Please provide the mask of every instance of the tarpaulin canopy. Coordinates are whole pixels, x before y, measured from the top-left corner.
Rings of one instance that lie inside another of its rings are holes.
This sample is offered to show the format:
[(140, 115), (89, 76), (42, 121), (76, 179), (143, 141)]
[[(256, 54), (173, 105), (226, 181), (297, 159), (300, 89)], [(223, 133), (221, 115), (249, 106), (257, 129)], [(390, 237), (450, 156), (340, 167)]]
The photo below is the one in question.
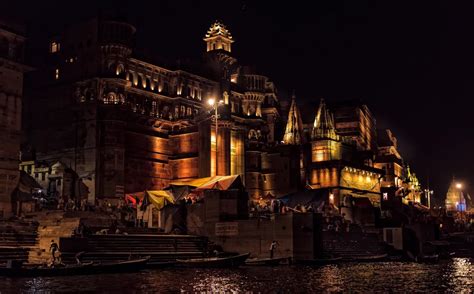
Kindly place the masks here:
[(235, 189), (243, 188), (243, 184), (239, 175), (233, 175), (231, 176), (219, 176), (213, 177), (209, 180), (196, 188), (194, 191), (197, 192), (212, 189), (224, 190)]
[(186, 198), (194, 187), (190, 186), (170, 185), (169, 187), (165, 189), (171, 192), (176, 202), (177, 201)]
[(193, 179), (180, 180), (171, 182), (169, 187), (164, 190), (148, 190), (141, 192), (129, 193), (125, 195), (125, 201), (135, 206), (137, 205), (137, 198), (139, 203), (148, 201), (154, 205), (157, 209), (161, 209), (168, 203), (174, 204), (179, 200), (183, 199), (194, 193), (197, 194), (206, 190), (213, 189), (224, 190), (235, 189), (239, 189), (243, 188), (243, 184), (240, 175), (234, 175), (232, 176), (218, 176)]
[[(186, 179), (182, 180), (174, 181), (169, 184), (172, 186), (185, 186), (198, 187), (212, 180), (216, 177), (203, 177), (205, 178), (191, 179)], [(220, 176), (216, 176), (218, 177), (216, 178), (220, 178)]]
[(157, 190), (155, 191), (146, 191), (146, 194), (151, 204), (156, 208), (160, 210), (168, 203), (174, 204), (175, 200), (171, 192), (166, 190)]
[(151, 203), (154, 207), (158, 209), (162, 209), (165, 205), (169, 203), (173, 204), (175, 203), (175, 199), (170, 191), (166, 190), (147, 190), (142, 192), (129, 193), (125, 195), (125, 201), (130, 204), (131, 203), (133, 207), (136, 207), (137, 203), (138, 202), (142, 204), (147, 203)]

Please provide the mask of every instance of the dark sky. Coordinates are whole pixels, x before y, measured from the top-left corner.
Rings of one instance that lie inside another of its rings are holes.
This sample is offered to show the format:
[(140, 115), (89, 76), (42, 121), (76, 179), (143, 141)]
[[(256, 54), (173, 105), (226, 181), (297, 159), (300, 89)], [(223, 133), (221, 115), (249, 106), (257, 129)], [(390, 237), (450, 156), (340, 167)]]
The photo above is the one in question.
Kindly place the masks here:
[(269, 76), (275, 81), (283, 97), (295, 88), (300, 104), (308, 103), (317, 104), (321, 96), (330, 101), (349, 98), (362, 98), (376, 116), (378, 127), (391, 129), (398, 138), (403, 157), (412, 167), (425, 185), (429, 174), (431, 188), (435, 189), (435, 197), (444, 198), (449, 182), (454, 174), (470, 190), (469, 184), (474, 180), (474, 146), (472, 109), (474, 94), (474, 16), (474, 2), (470, 1), (335, 1), (181, 1), (83, 1), (42, 1), (6, 1), (0, 5), (0, 11), (26, 19), (30, 26), (29, 35), (54, 29), (60, 29), (62, 25), (96, 15), (99, 9), (121, 11), (137, 28), (137, 46), (146, 48), (149, 53), (168, 58), (199, 58), (204, 50), (203, 36), (213, 20), (220, 19), (227, 25), (236, 40), (233, 52), (241, 63), (256, 65), (260, 72)]

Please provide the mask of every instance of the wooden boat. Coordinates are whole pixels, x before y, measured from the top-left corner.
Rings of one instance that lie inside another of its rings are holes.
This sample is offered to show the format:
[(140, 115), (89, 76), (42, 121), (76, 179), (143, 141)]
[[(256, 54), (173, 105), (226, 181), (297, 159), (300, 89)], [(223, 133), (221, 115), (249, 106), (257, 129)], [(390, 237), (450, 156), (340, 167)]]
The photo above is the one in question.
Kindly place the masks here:
[(415, 258), (416, 262), (429, 263), (437, 263), (439, 259), (439, 255), (438, 254), (434, 254), (432, 255), (420, 255)]
[(90, 273), (112, 273), (133, 272), (140, 271), (146, 267), (149, 260), (151, 256), (146, 256), (148, 257), (138, 259), (123, 261), (114, 262), (100, 263), (94, 263), (90, 269)]
[(146, 264), (146, 268), (149, 269), (165, 268), (174, 266), (177, 263), (173, 261), (166, 261), (164, 262), (149, 262)]
[(19, 277), (51, 276), (59, 276), (80, 275), (89, 273), (93, 265), (92, 261), (87, 263), (68, 265), (61, 266), (61, 265), (50, 267), (42, 265), (37, 265), (31, 264), (18, 267), (10, 267), (12, 268), (4, 267), (0, 267), (0, 276)]
[(201, 267), (216, 268), (237, 267), (244, 264), (247, 259), (250, 255), (250, 253), (246, 253), (238, 255), (227, 257), (218, 257), (204, 258), (186, 259), (184, 260), (180, 259), (176, 260), (177, 265), (187, 267)]
[(388, 254), (381, 254), (379, 255), (361, 256), (349, 259), (349, 261), (362, 262), (375, 262), (387, 260)]
[(285, 260), (289, 260), (288, 259), (287, 257), (282, 257), (280, 258), (255, 258), (246, 260), (245, 265), (258, 266), (274, 266), (282, 264)]
[(320, 266), (331, 264), (335, 264), (339, 263), (344, 260), (343, 259), (342, 257), (335, 257), (331, 258), (323, 258), (317, 259), (301, 260), (297, 260), (296, 263), (299, 264), (307, 265)]

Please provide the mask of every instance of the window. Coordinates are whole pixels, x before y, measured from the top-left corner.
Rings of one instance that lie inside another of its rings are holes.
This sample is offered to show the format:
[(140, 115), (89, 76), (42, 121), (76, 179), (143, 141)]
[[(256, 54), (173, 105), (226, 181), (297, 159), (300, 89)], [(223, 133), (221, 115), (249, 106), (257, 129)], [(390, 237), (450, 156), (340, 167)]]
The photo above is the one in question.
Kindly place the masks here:
[(55, 70), (55, 79), (58, 80), (59, 78), (59, 70), (57, 67)]
[(55, 53), (60, 51), (60, 43), (55, 41), (52, 41), (50, 44), (50, 51), (51, 53)]
[(47, 173), (41, 173), (41, 180), (44, 181), (45, 181), (45, 174)]

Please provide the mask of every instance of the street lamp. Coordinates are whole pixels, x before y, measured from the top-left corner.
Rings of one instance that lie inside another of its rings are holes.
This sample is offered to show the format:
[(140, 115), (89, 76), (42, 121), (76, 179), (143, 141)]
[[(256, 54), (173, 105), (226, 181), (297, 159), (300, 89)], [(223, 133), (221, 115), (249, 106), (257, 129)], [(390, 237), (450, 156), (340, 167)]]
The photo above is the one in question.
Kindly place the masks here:
[(209, 98), (207, 101), (208, 105), (215, 108), (215, 143), (216, 148), (215, 165), (215, 174), (217, 177), (218, 172), (217, 168), (218, 164), (218, 150), (217, 146), (218, 136), (218, 105), (223, 103), (225, 101), (221, 100), (217, 101), (213, 98)]
[(429, 189), (424, 189), (425, 195), (427, 198), (428, 209), (429, 208), (431, 208), (431, 195), (435, 194), (434, 193), (434, 191)]
[(462, 195), (462, 184), (460, 183), (456, 183), (456, 187), (459, 191), (459, 201), (457, 205), (459, 208), (460, 213), (461, 221), (463, 220), (463, 212)]

